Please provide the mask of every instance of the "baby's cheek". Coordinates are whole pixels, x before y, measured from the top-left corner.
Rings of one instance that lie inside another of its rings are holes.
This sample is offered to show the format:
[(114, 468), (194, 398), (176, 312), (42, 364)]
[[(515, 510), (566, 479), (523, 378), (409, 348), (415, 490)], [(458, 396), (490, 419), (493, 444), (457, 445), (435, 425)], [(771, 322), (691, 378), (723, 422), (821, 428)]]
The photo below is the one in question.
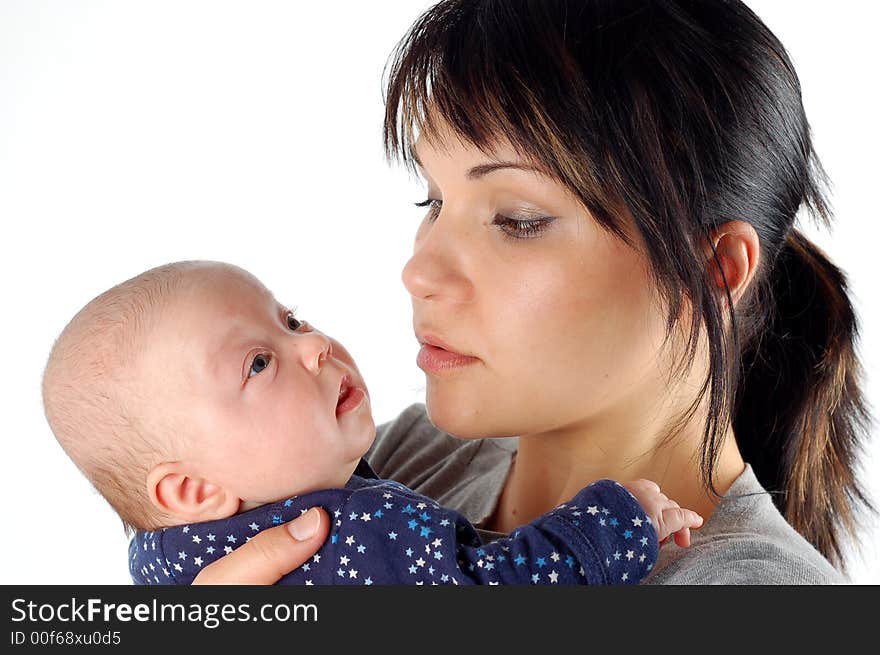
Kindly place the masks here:
[(360, 377), (360, 372), (354, 359), (344, 346), (336, 340), (331, 339), (333, 350), (333, 356), (340, 360), (348, 366)]

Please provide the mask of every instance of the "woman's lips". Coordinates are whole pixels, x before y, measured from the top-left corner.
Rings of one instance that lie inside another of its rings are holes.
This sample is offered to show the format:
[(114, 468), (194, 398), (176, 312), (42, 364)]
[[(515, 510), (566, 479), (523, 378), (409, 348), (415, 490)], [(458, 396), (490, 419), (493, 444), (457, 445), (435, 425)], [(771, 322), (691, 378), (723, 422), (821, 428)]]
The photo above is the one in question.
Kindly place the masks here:
[(424, 343), (419, 351), (417, 359), (417, 366), (427, 373), (439, 374), (453, 372), (478, 362), (478, 358), (449, 351), (428, 343)]

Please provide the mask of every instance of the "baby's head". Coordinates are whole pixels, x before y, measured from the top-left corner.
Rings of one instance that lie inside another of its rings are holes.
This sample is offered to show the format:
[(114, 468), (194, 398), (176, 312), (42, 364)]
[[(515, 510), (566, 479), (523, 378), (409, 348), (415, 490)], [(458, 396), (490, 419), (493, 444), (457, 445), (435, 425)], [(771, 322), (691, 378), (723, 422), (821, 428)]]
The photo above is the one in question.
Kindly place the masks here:
[(256, 506), (314, 490), (343, 486), (376, 436), (367, 389), (351, 356), (338, 342), (320, 333), (278, 303), (259, 281), (238, 267), (214, 262), (181, 262), (152, 269), (97, 296), (71, 320), (53, 346), (43, 380), (43, 400), (49, 424), (65, 451), (119, 514), (126, 526), (147, 529), (224, 518)]

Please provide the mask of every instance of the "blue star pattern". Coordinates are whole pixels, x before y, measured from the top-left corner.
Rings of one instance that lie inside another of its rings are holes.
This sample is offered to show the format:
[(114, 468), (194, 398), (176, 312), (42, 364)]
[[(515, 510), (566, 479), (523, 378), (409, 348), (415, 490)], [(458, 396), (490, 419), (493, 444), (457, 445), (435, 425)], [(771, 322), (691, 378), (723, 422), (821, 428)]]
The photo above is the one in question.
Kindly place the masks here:
[(569, 501), (501, 539), (483, 544), (473, 526), (461, 514), (448, 509), (394, 481), (365, 478), (354, 475), (345, 488), (315, 492), (251, 510), (222, 520), (136, 533), (129, 546), (131, 576), (136, 584), (190, 584), (203, 567), (242, 545), (260, 531), (295, 518), (312, 506), (321, 505), (327, 510), (332, 522), (330, 538), (310, 560), (281, 580), (278, 584), (328, 585), (413, 584), (417, 585), (582, 584), (636, 584), (649, 573), (657, 558), (658, 547), (655, 530), (636, 499), (618, 483), (603, 479), (585, 488)]

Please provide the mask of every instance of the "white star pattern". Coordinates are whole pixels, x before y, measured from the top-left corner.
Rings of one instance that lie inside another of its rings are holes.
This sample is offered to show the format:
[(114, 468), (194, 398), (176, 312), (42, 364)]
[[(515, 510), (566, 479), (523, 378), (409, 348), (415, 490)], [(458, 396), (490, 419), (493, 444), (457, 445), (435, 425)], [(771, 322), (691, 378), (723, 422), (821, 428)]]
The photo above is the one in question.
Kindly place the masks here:
[[(560, 536), (556, 551), (534, 542), (534, 530), (542, 530), (539, 518), (531, 531), (517, 530), (503, 541), (475, 543), (472, 527), (433, 502), (422, 502), (401, 484), (376, 483), (404, 494), (396, 502), (394, 493), (382, 493), (383, 503), (368, 495), (373, 491), (368, 485), (361, 497), (353, 493), (340, 501), (308, 503), (307, 508), (321, 504), (335, 517), (347, 516), (349, 523), (338, 520), (321, 552), (330, 558), (317, 553), (283, 580), (295, 584), (338, 584), (341, 578), (365, 585), (407, 582), (419, 584), (458, 584), (457, 575), (467, 575), (480, 584), (499, 584), (501, 579), (539, 584), (567, 584), (583, 582), (587, 575), (579, 561), (604, 561), (607, 573), (599, 574), (621, 583), (639, 582), (654, 564), (651, 546), (652, 529), (643, 527), (651, 522), (637, 513), (638, 503), (609, 494), (607, 480), (601, 496), (587, 494), (588, 486), (571, 504), (561, 504), (548, 515), (558, 514), (567, 517), (571, 530), (598, 534), (599, 551), (585, 557), (579, 541), (572, 545)], [(308, 511), (290, 500), (248, 512), (204, 526), (182, 526), (135, 534), (130, 552), (132, 578), (140, 584), (189, 584), (200, 569), (264, 530)], [(227, 542), (202, 549), (198, 547), (205, 542)], [(203, 533), (203, 527), (218, 527), (218, 532)], [(606, 506), (588, 500), (600, 498)], [(330, 569), (338, 557), (340, 567)], [(374, 523), (380, 532), (371, 531)], [(382, 570), (382, 580), (375, 577)]]

